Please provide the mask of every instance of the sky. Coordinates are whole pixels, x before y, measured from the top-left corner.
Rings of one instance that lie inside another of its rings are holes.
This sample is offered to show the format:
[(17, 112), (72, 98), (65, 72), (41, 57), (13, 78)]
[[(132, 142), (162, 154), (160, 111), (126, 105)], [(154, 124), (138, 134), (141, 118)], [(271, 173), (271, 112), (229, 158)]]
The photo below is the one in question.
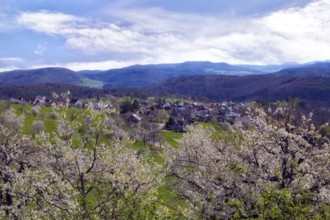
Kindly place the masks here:
[(139, 64), (177, 63), (188, 61), (200, 61), (223, 62), (234, 64), (278, 64), (290, 62), (304, 63), (319, 60), (330, 60), (330, 0), (169, 0), (32, 0), (28, 1), (16, 0), (0, 0), (0, 71), (37, 68), (52, 66), (65, 67), (74, 70), (104, 70)]

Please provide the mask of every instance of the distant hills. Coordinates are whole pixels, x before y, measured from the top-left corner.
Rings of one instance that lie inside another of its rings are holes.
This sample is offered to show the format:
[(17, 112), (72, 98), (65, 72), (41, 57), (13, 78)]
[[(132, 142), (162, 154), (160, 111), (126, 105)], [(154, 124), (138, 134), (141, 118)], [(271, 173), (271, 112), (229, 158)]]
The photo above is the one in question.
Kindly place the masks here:
[(199, 62), (184, 62), (186, 63), (172, 64), (144, 65), (136, 65), (123, 68), (119, 69), (114, 69), (106, 71), (102, 71), (97, 73), (83, 74), (86, 77), (95, 80), (101, 81), (105, 83), (105, 88), (124, 87), (136, 87), (140, 88), (147, 87), (160, 82), (166, 80), (170, 78), (182, 76), (205, 75), (213, 74), (232, 75), (241, 75), (258, 74), (262, 74), (263, 72), (258, 70), (236, 65), (232, 65), (225, 63)]
[[(225, 63), (199, 62), (186, 62), (174, 64), (136, 65), (123, 68), (104, 71), (92, 71), (88, 70), (76, 72), (63, 68), (46, 68), (30, 70), (20, 70), (4, 72), (0, 73), (0, 87), (10, 87), (12, 92), (15, 85), (26, 88), (30, 85), (53, 84), (75, 85), (91, 87), (108, 88), (140, 88), (161, 94), (170, 94), (187, 95), (195, 97), (206, 97), (213, 100), (234, 100), (238, 101), (251, 100), (280, 100), (289, 97), (299, 97), (303, 99), (330, 103), (330, 62), (318, 62), (306, 64), (289, 63), (281, 65), (267, 65), (263, 66), (253, 65), (233, 65)], [(3, 92), (8, 91), (4, 88)]]
[(262, 75), (236, 76), (211, 75), (205, 76), (188, 76), (170, 79), (151, 88), (152, 91), (162, 95), (177, 94), (177, 95), (195, 97), (195, 98), (202, 97), (218, 101), (224, 100), (243, 101), (269, 101), (284, 100), (289, 97), (312, 101), (315, 103), (320, 103), (330, 105), (330, 77), (312, 76), (308, 77), (304, 76), (297, 76), (274, 74), (266, 74)]
[(310, 64), (303, 64), (289, 63), (281, 65), (233, 65), (225, 63), (206, 62), (187, 62), (175, 64), (135, 65), (118, 69), (113, 69), (105, 71), (89, 70), (75, 72), (64, 68), (45, 68), (29, 70), (17, 70), (0, 73), (0, 86), (13, 85), (21, 85), (47, 83), (85, 85), (83, 86), (110, 88), (145, 88), (172, 78), (184, 76), (209, 75), (234, 75), (239, 76), (267, 74), (271, 72), (274, 73), (287, 75), (316, 76), (330, 76), (330, 62), (322, 62)]
[(320, 62), (312, 64), (297, 66), (296, 67), (286, 68), (278, 72), (280, 74), (287, 75), (306, 76), (330, 76), (330, 62)]
[(75, 72), (68, 69), (62, 68), (40, 68), (42, 69), (23, 70), (19, 70), (4, 72), (0, 73), (0, 86), (17, 85), (24, 85), (33, 84), (48, 83), (71, 84), (77, 84), (82, 83), (81, 77)]

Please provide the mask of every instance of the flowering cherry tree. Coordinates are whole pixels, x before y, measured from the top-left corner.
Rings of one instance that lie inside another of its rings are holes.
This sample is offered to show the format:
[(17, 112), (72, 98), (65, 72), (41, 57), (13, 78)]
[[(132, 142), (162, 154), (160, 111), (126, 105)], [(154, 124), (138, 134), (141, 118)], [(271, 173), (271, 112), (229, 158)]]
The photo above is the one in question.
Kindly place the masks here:
[(329, 140), (320, 134), (322, 127), (317, 130), (311, 122), (312, 114), (307, 117), (303, 116), (301, 122), (295, 123), (292, 108), (279, 108), (274, 111), (270, 110), (257, 109), (248, 109), (248, 114), (252, 123), (247, 130), (236, 126), (234, 133), (227, 132), (227, 136), (218, 137), (216, 131), (198, 127), (185, 135), (181, 142), (181, 149), (173, 153), (172, 158), (171, 170), (178, 183), (178, 192), (186, 198), (198, 217), (204, 217), (214, 219), (245, 218), (288, 219), (296, 215), (297, 219), (308, 218), (324, 218), (330, 214), (330, 149)]
[(132, 141), (126, 138), (119, 139), (115, 137), (105, 140), (101, 140), (107, 133), (111, 133), (111, 127), (105, 125), (107, 114), (89, 109), (85, 112), (91, 119), (90, 129), (86, 132), (78, 134), (78, 129), (83, 125), (75, 117), (67, 116), (66, 104), (63, 109), (58, 109), (58, 131), (48, 135), (42, 131), (34, 136), (23, 136), (16, 128), (4, 123), (0, 125), (0, 219), (134, 219), (161, 218), (169, 215), (168, 208), (158, 201), (158, 189), (162, 182), (166, 172), (164, 167), (159, 165), (148, 158), (139, 156), (137, 152), (132, 149)]

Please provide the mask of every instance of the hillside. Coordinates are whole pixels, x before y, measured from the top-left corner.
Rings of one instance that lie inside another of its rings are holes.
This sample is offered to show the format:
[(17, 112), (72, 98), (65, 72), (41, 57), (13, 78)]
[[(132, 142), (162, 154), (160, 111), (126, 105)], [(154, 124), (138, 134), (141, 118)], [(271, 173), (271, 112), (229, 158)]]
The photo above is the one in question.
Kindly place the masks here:
[(77, 84), (82, 83), (80, 76), (75, 72), (68, 69), (62, 68), (40, 68), (42, 69), (23, 70), (19, 70), (11, 71), (0, 73), (0, 86), (15, 85), (38, 84), (43, 83), (47, 83), (70, 84)]
[(214, 74), (233, 75), (261, 74), (262, 72), (258, 70), (254, 70), (249, 68), (232, 65), (225, 63), (199, 62), (184, 62), (186, 63), (172, 64), (142, 65), (138, 65), (130, 66), (125, 68), (108, 70), (90, 74), (83, 73), (83, 76), (87, 77), (91, 79), (101, 81), (105, 83), (105, 88), (126, 87), (147, 87), (151, 85), (168, 79), (174, 77), (185, 76)]
[[(4, 72), (0, 73), (0, 87), (12, 85), (32, 85), (49, 83), (56, 84), (66, 84), (79, 85), (88, 87), (105, 88), (147, 88), (153, 85), (164, 82), (172, 78), (196, 76), (210, 76), (203, 79), (213, 78), (216, 75), (221, 75), (220, 79), (225, 79), (225, 85), (229, 79), (229, 85), (234, 80), (234, 84), (242, 84), (242, 91), (233, 98), (250, 97), (250, 93), (259, 93), (254, 90), (260, 88), (258, 83), (262, 81), (262, 85), (268, 85), (265, 89), (273, 89), (272, 94), (275, 94), (277, 89), (284, 89), (281, 87), (272, 87), (276, 82), (283, 83), (281, 80), (287, 80), (292, 81), (291, 77), (323, 77), (330, 76), (330, 62), (318, 62), (310, 64), (301, 64), (291, 63), (280, 65), (232, 65), (225, 63), (199, 62), (184, 62), (186, 63), (170, 64), (140, 65), (136, 65), (118, 69), (113, 69), (105, 71), (94, 71), (88, 70), (75, 72), (64, 68), (47, 68), (27, 70), (19, 70)], [(215, 91), (210, 91), (218, 87), (214, 88), (208, 88), (207, 97), (218, 96)], [(192, 93), (201, 94), (198, 84)], [(299, 81), (299, 92), (302, 92), (302, 88), (306, 84)], [(277, 72), (271, 76), (265, 73), (276, 70)], [(235, 76), (244, 76), (241, 83), (241, 77), (238, 81)], [(255, 81), (257, 84), (245, 84), (250, 81)], [(230, 94), (236, 94), (236, 91), (229, 91)], [(293, 84), (294, 88), (298, 81)], [(290, 93), (294, 91), (289, 88)], [(301, 81), (308, 81), (306, 78)]]
[(260, 71), (266, 73), (272, 73), (280, 71), (284, 69), (293, 68), (301, 66), (303, 64), (295, 63), (283, 63), (285, 64), (271, 65), (237, 65), (237, 66), (245, 68), (247, 68)]
[(47, 68), (27, 70), (17, 70), (0, 73), (0, 86), (15, 85), (27, 85), (48, 83), (61, 84), (72, 84), (90, 87), (105, 88), (147, 88), (154, 84), (160, 83), (171, 78), (186, 76), (209, 75), (245, 76), (252, 75), (263, 75), (270, 72), (275, 72), (279, 75), (326, 76), (330, 76), (330, 62), (320, 62), (309, 64), (302, 64), (290, 63), (279, 65), (233, 65), (225, 63), (206, 62), (188, 62), (173, 64), (136, 65), (117, 69), (112, 69), (104, 71), (92, 70), (88, 70), (75, 72), (64, 68)]
[(316, 63), (310, 64), (306, 64), (299, 66), (288, 68), (282, 70), (276, 73), (283, 75), (295, 75), (314, 76), (330, 76), (330, 62), (318, 62)]
[(309, 77), (301, 76), (296, 76), (273, 74), (266, 74), (264, 75), (234, 76), (215, 75), (201, 76), (182, 77), (170, 79), (163, 83), (151, 87), (151, 91), (153, 91), (163, 95), (172, 94), (184, 95), (198, 98), (203, 97), (213, 100), (221, 101), (222, 100), (245, 101), (273, 101), (286, 99), (289, 97), (296, 97), (305, 100), (320, 103), (323, 105), (329, 105), (330, 101), (330, 77), (325, 77), (313, 76)]

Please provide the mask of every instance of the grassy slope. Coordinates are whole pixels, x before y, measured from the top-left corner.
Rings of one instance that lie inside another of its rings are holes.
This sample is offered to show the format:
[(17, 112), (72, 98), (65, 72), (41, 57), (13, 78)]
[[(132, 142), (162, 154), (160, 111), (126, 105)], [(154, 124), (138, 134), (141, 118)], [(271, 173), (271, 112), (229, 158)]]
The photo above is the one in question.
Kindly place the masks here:
[(97, 88), (101, 88), (103, 87), (105, 83), (101, 81), (91, 79), (87, 78), (82, 78), (81, 81), (82, 82), (77, 85), (83, 86)]
[(174, 148), (178, 148), (179, 147), (179, 143), (178, 141), (183, 137), (183, 133), (174, 132), (170, 131), (163, 131), (163, 137), (164, 141), (172, 147)]

